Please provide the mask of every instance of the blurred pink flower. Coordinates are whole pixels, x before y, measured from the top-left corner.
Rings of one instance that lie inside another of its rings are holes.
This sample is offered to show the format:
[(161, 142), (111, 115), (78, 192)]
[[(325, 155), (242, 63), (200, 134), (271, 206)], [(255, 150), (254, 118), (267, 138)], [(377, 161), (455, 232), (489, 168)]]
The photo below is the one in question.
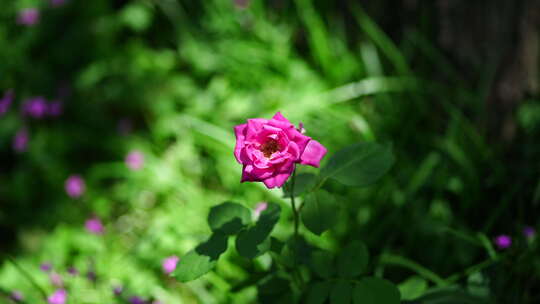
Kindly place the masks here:
[(162, 265), (163, 270), (166, 274), (170, 274), (171, 273), (176, 269), (178, 261), (179, 261), (179, 257), (175, 256), (169, 256), (163, 260)]
[(85, 227), (88, 232), (95, 234), (103, 234), (104, 230), (104, 227), (100, 219), (96, 217), (92, 217), (85, 222)]
[(21, 153), (26, 151), (27, 149), (28, 144), (29, 140), (29, 136), (28, 132), (26, 128), (21, 128), (23, 129), (18, 130), (13, 139), (12, 145), (15, 152)]
[(5, 92), (3, 97), (0, 100), (0, 116), (2, 116), (8, 111), (11, 104), (13, 100), (14, 96), (13, 90), (10, 89)]
[(259, 217), (261, 213), (262, 212), (267, 209), (268, 204), (266, 203), (268, 202), (261, 202), (257, 204), (254, 209), (254, 213), (255, 217)]
[(10, 299), (14, 301), (15, 302), (20, 302), (24, 300), (24, 298), (21, 292), (19, 291), (12, 291), (10, 295)]
[(63, 289), (57, 289), (53, 294), (49, 296), (47, 300), (49, 304), (65, 304), (67, 299), (67, 291)]
[(248, 119), (247, 123), (235, 126), (236, 143), (234, 154), (238, 162), (243, 165), (242, 177), (241, 182), (263, 182), (267, 188), (281, 187), (292, 173), (296, 163), (318, 167), (327, 150), (323, 145), (298, 131), (279, 111), (269, 120), (260, 118)]
[(27, 99), (23, 102), (22, 109), (23, 114), (38, 119), (42, 118), (46, 116), (48, 111), (48, 106), (45, 98), (40, 96), (36, 97), (34, 97)]
[(78, 270), (75, 267), (71, 266), (67, 269), (67, 271), (70, 275), (75, 276), (79, 274)]
[(128, 168), (132, 170), (138, 170), (142, 168), (144, 164), (144, 157), (143, 153), (137, 150), (132, 150), (134, 151), (129, 152), (125, 159), (125, 162)]
[(47, 272), (51, 271), (52, 267), (52, 264), (49, 262), (45, 262), (40, 265), (40, 269), (45, 272)]
[(65, 190), (68, 195), (73, 198), (77, 198), (84, 194), (85, 190), (85, 183), (81, 176), (79, 175), (72, 175), (68, 177), (68, 178), (65, 182)]
[(506, 235), (503, 234), (496, 237), (494, 241), (495, 245), (500, 249), (506, 249), (510, 247), (512, 243), (512, 240), (510, 236)]
[(17, 20), (18, 23), (22, 25), (28, 26), (32, 26), (38, 23), (40, 18), (40, 13), (38, 9), (36, 8), (27, 8), (20, 11)]
[(59, 274), (55, 272), (51, 272), (49, 275), (49, 278), (52, 284), (53, 285), (57, 287), (63, 287), (63, 282), (62, 278)]

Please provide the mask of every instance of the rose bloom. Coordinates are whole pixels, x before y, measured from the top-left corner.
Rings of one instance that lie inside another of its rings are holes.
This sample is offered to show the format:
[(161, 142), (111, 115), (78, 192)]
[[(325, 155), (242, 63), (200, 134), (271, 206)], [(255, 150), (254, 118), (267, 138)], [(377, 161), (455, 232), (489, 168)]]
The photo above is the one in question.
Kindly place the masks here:
[(281, 187), (292, 173), (296, 163), (318, 167), (321, 160), (327, 152), (326, 148), (318, 142), (303, 134), (278, 111), (270, 120), (260, 118), (248, 119), (247, 123), (235, 126), (236, 143), (234, 154), (237, 160), (243, 167), (241, 182), (263, 182), (268, 188)]
[(496, 237), (494, 241), (496, 246), (500, 249), (506, 249), (510, 247), (512, 243), (512, 240), (510, 236), (506, 235), (500, 235)]
[(67, 299), (67, 291), (63, 289), (57, 289), (53, 294), (49, 296), (47, 300), (49, 304), (65, 304)]
[(70, 176), (69, 176), (65, 183), (65, 188), (66, 192), (69, 196), (73, 198), (77, 198), (81, 196), (85, 191), (85, 184), (83, 179), (78, 175), (72, 175)]
[(99, 235), (99, 234), (103, 234), (104, 230), (104, 227), (100, 219), (96, 217), (92, 217), (85, 222), (85, 227), (88, 232)]
[(128, 168), (132, 170), (138, 170), (142, 168), (144, 164), (144, 157), (143, 153), (137, 150), (136, 150), (129, 152), (125, 159), (125, 162)]
[(166, 274), (170, 274), (171, 273), (176, 269), (178, 261), (179, 261), (179, 257), (175, 256), (171, 256), (166, 258), (165, 258), (162, 263), (162, 266), (163, 270)]
[(40, 18), (40, 13), (38, 9), (36, 8), (27, 8), (20, 11), (18, 16), (17, 21), (19, 24), (28, 26), (32, 26), (38, 23)]

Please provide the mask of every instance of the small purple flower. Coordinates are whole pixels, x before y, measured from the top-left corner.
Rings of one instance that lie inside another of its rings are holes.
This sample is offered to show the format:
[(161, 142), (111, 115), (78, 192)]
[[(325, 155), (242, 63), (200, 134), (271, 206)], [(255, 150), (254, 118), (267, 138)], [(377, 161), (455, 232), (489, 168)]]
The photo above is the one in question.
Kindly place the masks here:
[(63, 287), (63, 282), (62, 278), (59, 274), (55, 272), (51, 272), (49, 275), (49, 278), (52, 284), (53, 285), (57, 287)]
[(510, 247), (512, 243), (512, 240), (510, 236), (506, 235), (503, 234), (496, 237), (494, 241), (496, 246), (500, 249), (506, 249)]
[(49, 262), (45, 262), (40, 265), (40, 270), (42, 270), (44, 272), (48, 272), (52, 270), (52, 264)]
[(179, 257), (173, 255), (166, 258), (162, 261), (162, 266), (163, 270), (166, 274), (170, 274), (171, 273), (176, 269), (178, 261), (179, 261)]
[(254, 213), (255, 217), (259, 217), (262, 212), (267, 209), (268, 205), (266, 202), (261, 202), (257, 204), (254, 209)]
[(63, 105), (62, 101), (57, 100), (53, 100), (55, 101), (52, 101), (48, 104), (47, 109), (48, 115), (52, 117), (56, 117), (60, 116), (63, 112)]
[(15, 302), (20, 302), (24, 300), (24, 298), (21, 292), (19, 291), (13, 291), (10, 295), (10, 299), (14, 301)]
[(120, 296), (122, 294), (123, 290), (123, 286), (117, 286), (113, 288), (113, 294), (116, 296)]
[(132, 170), (138, 170), (142, 168), (144, 164), (144, 157), (143, 153), (137, 150), (132, 150), (134, 151), (129, 152), (125, 159), (125, 162), (128, 168)]
[(529, 239), (533, 238), (535, 236), (536, 232), (534, 228), (530, 226), (528, 226), (524, 228), (523, 231), (524, 236)]
[(0, 100), (0, 116), (2, 116), (8, 111), (11, 104), (13, 100), (14, 96), (13, 90), (7, 90), (4, 95)]
[(33, 97), (28, 99), (23, 102), (22, 109), (24, 115), (27, 115), (33, 118), (39, 119), (45, 117), (48, 111), (48, 106), (45, 98), (39, 96), (37, 97)]
[(58, 7), (64, 5), (66, 2), (66, 0), (50, 0), (50, 5), (53, 7)]
[(144, 304), (147, 302), (145, 301), (141, 298), (137, 296), (133, 296), (129, 298), (129, 303), (134, 304)]
[(40, 18), (40, 13), (38, 9), (36, 8), (27, 8), (20, 11), (19, 12), (18, 18), (17, 20), (18, 24), (24, 25), (27, 26), (32, 26), (38, 23)]
[(65, 183), (65, 190), (68, 195), (73, 198), (77, 198), (84, 194), (85, 190), (85, 183), (81, 176), (79, 175), (73, 175), (69, 176)]
[(16, 133), (13, 139), (12, 145), (15, 152), (20, 153), (25, 152), (27, 149), (29, 140), (29, 136), (28, 132), (26, 128), (22, 128)]
[(85, 225), (86, 230), (91, 233), (99, 235), (104, 233), (104, 227), (100, 219), (96, 217), (89, 218), (91, 219), (86, 220)]
[(53, 294), (49, 296), (47, 300), (49, 304), (65, 304), (67, 299), (67, 291), (63, 289), (57, 289)]
[(70, 275), (75, 276), (76, 276), (80, 273), (78, 271), (75, 267), (71, 266), (70, 266), (67, 271)]

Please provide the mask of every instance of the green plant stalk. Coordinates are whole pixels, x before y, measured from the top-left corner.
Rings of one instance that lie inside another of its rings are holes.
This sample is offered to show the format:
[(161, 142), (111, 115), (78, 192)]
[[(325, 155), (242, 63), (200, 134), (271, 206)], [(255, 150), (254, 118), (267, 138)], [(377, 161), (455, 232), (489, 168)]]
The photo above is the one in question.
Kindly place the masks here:
[(292, 272), (296, 274), (300, 289), (303, 284), (303, 279), (296, 262), (297, 254), (297, 248), (299, 236), (299, 214), (296, 208), (294, 192), (296, 175), (296, 169), (295, 167), (292, 174), (291, 183), (291, 188), (290, 192), (291, 204), (293, 214), (294, 228), (294, 247), (293, 254), (295, 263), (294, 264), (294, 272)]
[(42, 296), (45, 300), (47, 299), (47, 295), (43, 288), (38, 284), (30, 274), (15, 261), (16, 260), (9, 256), (6, 256), (7, 260), (28, 280), (41, 294)]

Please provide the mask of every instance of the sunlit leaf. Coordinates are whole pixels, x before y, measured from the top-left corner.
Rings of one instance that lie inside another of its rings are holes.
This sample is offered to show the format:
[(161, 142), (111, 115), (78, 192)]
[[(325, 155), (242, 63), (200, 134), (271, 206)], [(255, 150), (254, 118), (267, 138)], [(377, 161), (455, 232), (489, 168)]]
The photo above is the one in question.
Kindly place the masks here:
[(196, 279), (210, 271), (215, 265), (219, 257), (227, 248), (227, 236), (219, 233), (215, 233), (205, 242), (201, 244), (181, 258), (176, 269), (172, 275), (182, 282), (188, 282)]
[(236, 249), (241, 256), (248, 258), (254, 258), (270, 249), (271, 242), (268, 237), (279, 219), (281, 210), (280, 206), (274, 203), (268, 203), (267, 208), (263, 211), (262, 211), (258, 220), (254, 225), (240, 232), (236, 240)]
[(239, 204), (230, 202), (225, 202), (225, 203), (215, 206), (211, 209), (208, 218), (208, 222), (210, 227), (213, 231), (222, 233), (228, 235), (236, 234), (243, 228), (251, 222), (251, 214), (250, 210), (243, 206)]

